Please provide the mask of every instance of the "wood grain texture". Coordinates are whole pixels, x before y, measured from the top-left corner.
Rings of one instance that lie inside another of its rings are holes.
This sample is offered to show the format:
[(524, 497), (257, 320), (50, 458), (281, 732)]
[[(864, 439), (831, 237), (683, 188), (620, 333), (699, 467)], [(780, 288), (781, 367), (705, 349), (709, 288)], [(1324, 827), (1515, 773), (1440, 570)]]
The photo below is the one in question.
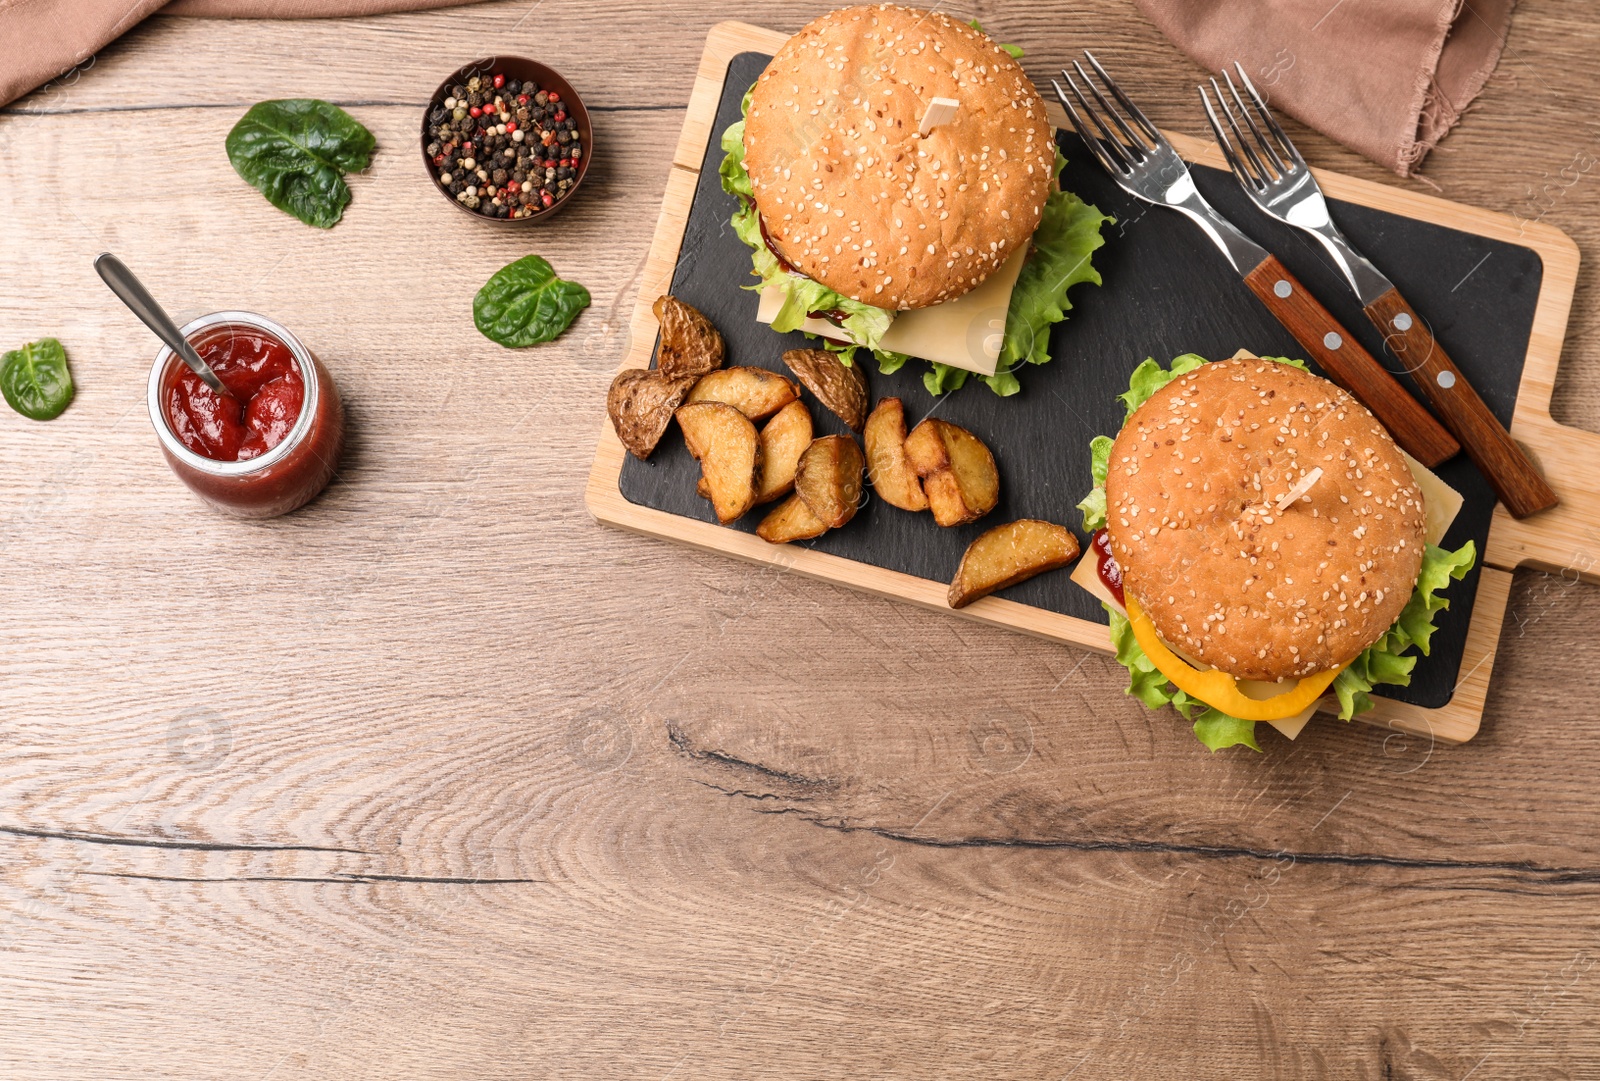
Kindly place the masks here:
[[(47, 426), (0, 411), (0, 794), (0, 1075), (19, 1078), (1061, 1078), (1589, 1076), (1600, 1055), (1597, 910), (1600, 594), (1582, 582), (1597, 540), (1569, 519), (1568, 551), (1497, 521), (1495, 546), (1531, 552), (1557, 571), (1499, 574), (1510, 595), (1481, 734), (1464, 747), (1321, 721), (1261, 756), (1214, 755), (1122, 695), (1122, 669), (1092, 653), (596, 526), (582, 504), (606, 387), (620, 357), (707, 29), (749, 5), (550, 0), (311, 24), (152, 18), (72, 79), (0, 110), (0, 331), (7, 346), (53, 332), (68, 344), (79, 399)], [(166, 474), (142, 408), (153, 341), (97, 284), (89, 259), (116, 249), (181, 318), (235, 304), (277, 316), (317, 349), (347, 394), (353, 445), (334, 487), (303, 513), (255, 526), (210, 516)], [(1575, 0), (1523, 0), (1499, 74), (1425, 170), (1447, 197), (1568, 231), (1587, 254), (1600, 243), (1600, 179), (1582, 166), (1600, 71), (1594, 11)], [(416, 112), (445, 70), (494, 50), (552, 61), (587, 95), (608, 154), (552, 226), (509, 237), (467, 226), (423, 184), (413, 151)], [(322, 234), (280, 215), (236, 179), (220, 149), (225, 132), (253, 100), (303, 94), (341, 101), (379, 136), (380, 150), (341, 226)], [(952, 8), (1026, 47), (1040, 77), (1085, 45), (1124, 72), (1158, 124), (1200, 133), (1195, 69), (1119, 0)], [(470, 296), (495, 268), (533, 249), (594, 291), (595, 305), (552, 347), (507, 353), (471, 330)], [(1594, 461), (1598, 436), (1524, 424), (1545, 415), (1593, 429), (1600, 410), (1600, 352), (1593, 273), (1582, 271), (1561, 367), (1519, 406), (1514, 432), (1538, 454)], [(1309, 131), (1289, 128), (1308, 159), (1407, 196), (1415, 190)], [(759, 20), (792, 32), (822, 8), (779, 0)]]
[[(944, 611), (949, 610), (947, 592), (928, 579), (806, 547), (768, 543), (758, 537), (628, 501), (619, 489), (624, 450), (608, 420), (603, 428), (584, 498), (597, 519), (621, 528)], [(710, 30), (698, 71), (692, 107), (685, 121), (633, 312), (629, 343), (618, 369), (648, 369), (659, 329), (652, 299), (670, 292), (699, 171), (682, 161), (703, 162), (711, 120), (731, 58), (745, 51), (774, 53), (787, 38), (782, 32), (732, 21)], [(1499, 239), (1519, 238), (1538, 252), (1545, 269), (1523, 367), (1523, 392), (1536, 403), (1557, 370), (1560, 340), (1575, 284), (1578, 256), (1571, 239), (1548, 225), (1527, 226), (1508, 217), (1428, 196), (1393, 190), (1359, 178), (1316, 170), (1318, 182), (1331, 196)], [(1344, 331), (1275, 256), (1269, 256), (1245, 281), (1325, 368), (1342, 370), (1350, 384), (1360, 382), (1411, 439), (1401, 444), (1434, 464), (1460, 449), (1451, 436), (1353, 340), (1329, 347), (1319, 339), (1328, 330)], [(1460, 677), (1450, 702), (1428, 710), (1379, 696), (1359, 721), (1453, 745), (1473, 739), (1480, 729), (1507, 592), (1501, 581), (1490, 581), (1485, 604), (1475, 605)], [(1062, 643), (1112, 651), (1103, 624), (991, 596), (959, 611), (959, 615)], [(1215, 144), (1168, 132), (1178, 152), (1188, 160), (1214, 163), (1223, 157)], [(1564, 488), (1578, 490), (1588, 475), (1571, 456), (1552, 459)], [(1547, 519), (1530, 527), (1546, 543), (1566, 543), (1565, 522)], [(1523, 426), (1588, 438), (1530, 410)], [(1494, 545), (1482, 554), (1486, 567), (1519, 565), (1502, 561)], [(1578, 520), (1585, 528), (1600, 529), (1600, 515)], [(1593, 561), (1582, 565), (1578, 576), (1597, 577)], [(1288, 296), (1278, 296), (1278, 281), (1288, 282)], [(1589, 506), (1581, 495), (1575, 509), (1581, 514)], [(687, 146), (691, 134), (703, 142)]]
[(1462, 450), (1455, 438), (1367, 351), (1287, 269), (1276, 256), (1270, 254), (1243, 278), (1253, 293), (1272, 312), (1331, 379), (1366, 404), (1407, 452), (1429, 467), (1437, 466)]
[(1556, 505), (1559, 498), (1434, 337), (1426, 322), (1392, 286), (1365, 308), (1370, 319), (1385, 335), (1386, 342), (1408, 371), (1417, 373), (1417, 382), (1447, 426), (1459, 436), (1463, 449), (1489, 480), (1501, 502), (1513, 518), (1522, 519)]

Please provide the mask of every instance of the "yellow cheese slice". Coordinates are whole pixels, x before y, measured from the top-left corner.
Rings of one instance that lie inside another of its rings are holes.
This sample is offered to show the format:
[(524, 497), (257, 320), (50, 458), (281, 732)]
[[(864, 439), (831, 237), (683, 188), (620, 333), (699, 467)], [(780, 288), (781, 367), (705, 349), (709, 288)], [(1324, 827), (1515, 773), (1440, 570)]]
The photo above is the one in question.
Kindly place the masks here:
[(957, 299), (931, 307), (901, 312), (879, 343), (884, 349), (986, 375), (995, 373), (1003, 341), (1011, 295), (1028, 255), (1026, 247), (1015, 254), (979, 286)]
[(1425, 516), (1425, 539), (1429, 544), (1440, 545), (1446, 533), (1458, 514), (1464, 502), (1464, 496), (1447, 485), (1427, 467), (1402, 450), (1400, 450), (1423, 495)]
[[(994, 374), (1001, 350), (1011, 295), (1028, 253), (1020, 250), (977, 288), (955, 300), (926, 308), (891, 313), (893, 322), (880, 341), (880, 348), (986, 375)], [(782, 307), (782, 291), (772, 286), (761, 290), (756, 321), (769, 325)], [(842, 329), (823, 319), (808, 316), (798, 329), (820, 336), (843, 340)]]

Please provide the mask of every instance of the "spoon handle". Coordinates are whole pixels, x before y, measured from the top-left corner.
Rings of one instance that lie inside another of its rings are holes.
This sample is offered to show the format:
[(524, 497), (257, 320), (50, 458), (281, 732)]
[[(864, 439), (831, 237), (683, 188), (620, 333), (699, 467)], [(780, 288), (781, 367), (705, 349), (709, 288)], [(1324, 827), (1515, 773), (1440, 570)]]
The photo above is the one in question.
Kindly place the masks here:
[(231, 397), (230, 393), (215, 373), (190, 345), (177, 326), (129, 268), (117, 257), (109, 253), (103, 253), (96, 258), (94, 265), (101, 278), (116, 296), (197, 374), (216, 393)]

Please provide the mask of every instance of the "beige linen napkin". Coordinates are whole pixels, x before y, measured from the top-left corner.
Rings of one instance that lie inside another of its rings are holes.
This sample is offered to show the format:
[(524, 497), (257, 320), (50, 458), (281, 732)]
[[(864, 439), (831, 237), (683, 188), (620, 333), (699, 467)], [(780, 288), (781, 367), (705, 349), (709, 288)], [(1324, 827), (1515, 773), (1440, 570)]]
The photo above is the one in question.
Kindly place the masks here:
[(1139, 8), (1181, 49), (1212, 72), (1239, 62), (1274, 106), (1403, 176), (1408, 176), (1457, 121), (1486, 82), (1500, 55), (1516, 0), (1134, 0)]
[[(99, 49), (163, 6), (167, 0), (0, 0), (0, 106), (55, 78), (71, 78)], [(474, 0), (178, 0), (164, 8), (169, 14), (251, 18), (296, 18), (356, 16), (460, 5)]]

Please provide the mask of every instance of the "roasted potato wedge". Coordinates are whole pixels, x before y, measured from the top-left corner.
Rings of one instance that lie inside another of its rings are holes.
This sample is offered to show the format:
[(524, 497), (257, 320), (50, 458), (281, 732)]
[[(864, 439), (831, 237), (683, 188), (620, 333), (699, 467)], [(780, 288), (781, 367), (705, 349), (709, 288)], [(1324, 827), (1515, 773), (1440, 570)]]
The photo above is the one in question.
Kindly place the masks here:
[(771, 502), (793, 489), (799, 459), (812, 442), (814, 433), (811, 416), (803, 401), (794, 401), (780, 410), (761, 428), (762, 464), (758, 473), (756, 504)]
[(1043, 572), (1064, 566), (1077, 558), (1080, 550), (1076, 536), (1064, 526), (1036, 519), (1022, 519), (986, 531), (973, 541), (964, 554), (949, 589), (948, 601), (951, 608), (961, 608), (990, 593), (1017, 584)]
[(760, 465), (761, 450), (759, 436), (753, 424), (734, 407), (719, 402), (700, 402), (682, 406), (675, 413), (690, 453), (700, 462), (704, 481), (719, 521), (727, 523), (739, 518), (754, 504), (756, 475)]
[(770, 543), (779, 544), (814, 538), (826, 532), (829, 527), (816, 516), (798, 495), (792, 494), (768, 514), (757, 528), (757, 535)]
[(607, 411), (620, 440), (628, 450), (640, 459), (647, 459), (655, 448), (677, 409), (697, 381), (695, 376), (668, 377), (658, 370), (626, 369), (615, 377), (608, 392)]
[(920, 423), (907, 437), (904, 448), (909, 464), (922, 479), (923, 489), (936, 521), (942, 526), (954, 526), (975, 520), (995, 507), (999, 496), (999, 478), (992, 454), (984, 443), (966, 429), (936, 418), (930, 418)]
[(689, 394), (688, 402), (721, 402), (737, 409), (753, 422), (761, 422), (799, 398), (796, 386), (783, 375), (756, 367), (732, 367), (714, 371), (702, 377)]
[[(792, 491), (798, 458), (813, 441), (813, 429), (810, 415), (803, 402), (795, 401), (786, 406), (771, 418), (761, 430), (762, 464), (758, 472), (756, 504), (768, 503)], [(697, 481), (697, 492), (703, 497), (710, 499), (710, 488), (703, 476)]]
[(845, 436), (826, 436), (813, 441), (799, 459), (795, 480), (795, 491), (817, 518), (830, 528), (842, 527), (857, 513), (861, 499), (861, 487), (864, 459), (860, 448), (852, 438)]
[(724, 339), (710, 320), (695, 308), (670, 295), (663, 295), (655, 301), (652, 309), (660, 326), (660, 341), (657, 357), (657, 369), (670, 377), (699, 377), (722, 367), (725, 355)]
[(906, 458), (905, 449), (906, 433), (903, 404), (899, 398), (885, 398), (880, 400), (865, 423), (864, 438), (868, 477), (877, 495), (890, 505), (913, 512), (927, 510), (929, 505), (919, 477)]
[(813, 393), (819, 401), (852, 429), (860, 433), (866, 421), (869, 397), (866, 378), (859, 364), (845, 364), (838, 354), (824, 349), (797, 349), (784, 352), (782, 359), (803, 385)]

